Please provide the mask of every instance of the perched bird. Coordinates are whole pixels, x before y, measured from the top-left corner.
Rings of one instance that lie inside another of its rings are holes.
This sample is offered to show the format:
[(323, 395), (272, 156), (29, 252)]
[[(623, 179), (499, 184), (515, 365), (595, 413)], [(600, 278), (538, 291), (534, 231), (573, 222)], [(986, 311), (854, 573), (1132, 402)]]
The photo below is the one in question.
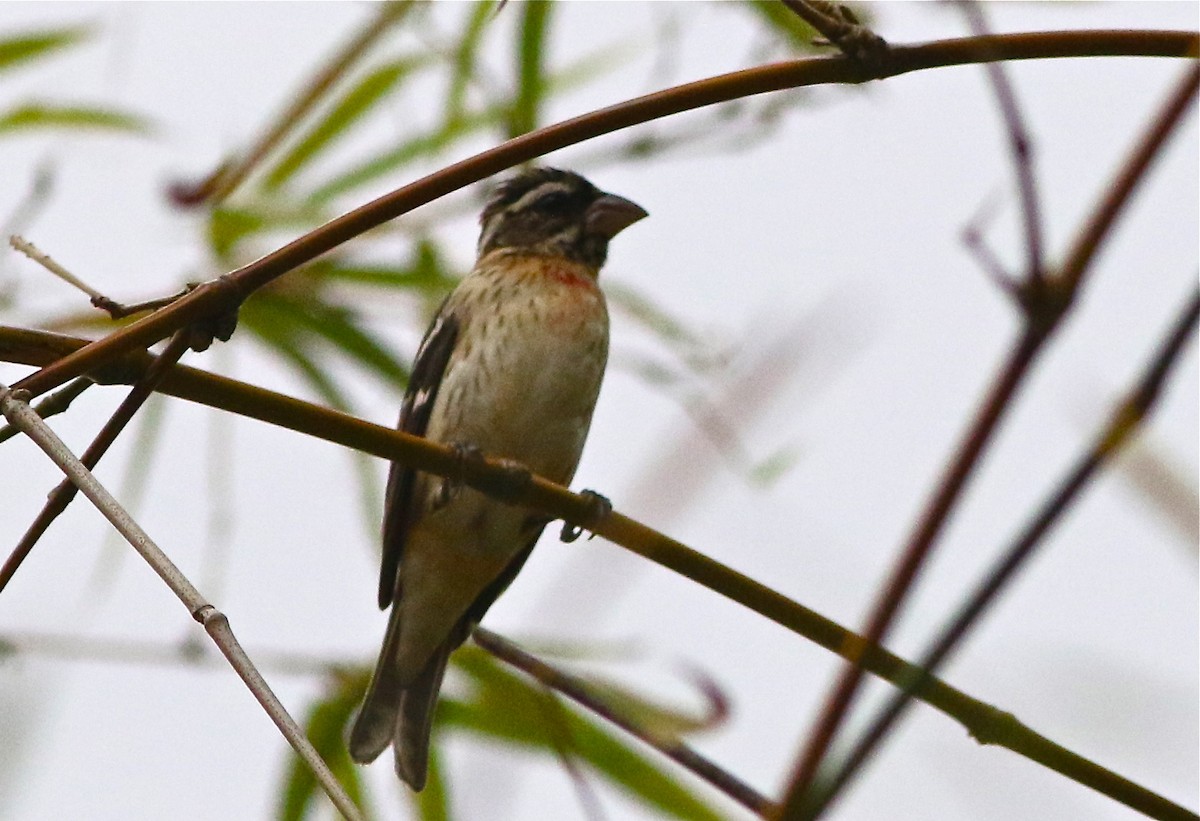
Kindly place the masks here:
[[(629, 200), (601, 191), (576, 173), (536, 166), (502, 182), (483, 210), (475, 267), (443, 303), (420, 345), (400, 415), (400, 430), (469, 451), (519, 461), (536, 473), (565, 486), (572, 480), (587, 433), (607, 360), (609, 316), (597, 280), (611, 239), (648, 213)], [(448, 658), (519, 571), (548, 521), (544, 515), (498, 502), (471, 488), (393, 462), (387, 488), (379, 598), (380, 609), (391, 607), (384, 643), (367, 694), (349, 735), (349, 751), (356, 761), (369, 763), (392, 743), (398, 776), (416, 790), (424, 788), (432, 719)]]

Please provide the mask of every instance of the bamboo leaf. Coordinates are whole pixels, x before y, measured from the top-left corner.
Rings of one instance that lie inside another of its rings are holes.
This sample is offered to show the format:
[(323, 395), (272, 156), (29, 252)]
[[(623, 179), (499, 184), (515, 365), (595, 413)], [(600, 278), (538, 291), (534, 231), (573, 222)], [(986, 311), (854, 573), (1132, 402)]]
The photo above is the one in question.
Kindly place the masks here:
[(505, 121), (505, 110), (504, 106), (492, 106), (482, 111), (466, 115), (455, 122), (443, 124), (432, 131), (411, 138), (392, 150), (387, 151), (335, 177), (322, 185), (311, 194), (309, 200), (315, 204), (321, 204), (334, 197), (393, 173), (398, 169), (419, 159), (436, 156), (456, 142)]
[(28, 103), (12, 108), (0, 115), (0, 134), (7, 132), (49, 128), (72, 129), (90, 129), (145, 134), (151, 130), (148, 122), (140, 117), (113, 109), (84, 106), (60, 105), (44, 103)]
[(397, 360), (385, 346), (357, 324), (354, 313), (345, 307), (318, 302), (311, 293), (302, 301), (292, 296), (271, 292), (261, 292), (244, 305), (241, 320), (266, 341), (273, 341), (275, 345), (284, 344), (289, 348), (308, 348), (314, 338), (320, 338), (331, 344), (361, 367), (373, 372), (401, 388), (407, 385), (409, 373), (407, 368)]
[(528, 0), (523, 6), (523, 14), (517, 46), (517, 88), (508, 123), (508, 134), (510, 138), (534, 130), (537, 126), (547, 86), (544, 69), (545, 47), (552, 5), (548, 0)]
[(78, 43), (90, 36), (89, 29), (82, 27), (75, 27), (27, 33), (0, 39), (0, 71), (7, 70)]
[(264, 188), (269, 191), (276, 190), (332, 145), (368, 113), (404, 79), (416, 70), (429, 64), (428, 58), (402, 58), (379, 67), (367, 75), (345, 94), (321, 120), (311, 127), (301, 140), (273, 167), (264, 180)]
[(476, 59), (483, 35), (487, 28), (485, 24), (492, 19), (495, 4), (489, 0), (474, 4), (462, 37), (455, 51), (445, 117), (445, 122), (452, 123), (462, 118), (466, 107), (467, 88), (476, 75)]
[[(531, 750), (557, 756), (556, 737), (569, 737), (572, 755), (608, 781), (666, 817), (696, 821), (718, 821), (723, 817), (654, 761), (636, 750), (631, 739), (613, 732), (600, 723), (563, 704), (540, 687), (513, 673), (477, 647), (464, 647), (454, 654), (453, 663), (471, 678), (474, 688), (471, 699), (467, 701), (444, 699), (439, 708), (438, 721), (441, 727), (464, 729)], [(550, 728), (550, 721), (561, 722), (557, 728)]]

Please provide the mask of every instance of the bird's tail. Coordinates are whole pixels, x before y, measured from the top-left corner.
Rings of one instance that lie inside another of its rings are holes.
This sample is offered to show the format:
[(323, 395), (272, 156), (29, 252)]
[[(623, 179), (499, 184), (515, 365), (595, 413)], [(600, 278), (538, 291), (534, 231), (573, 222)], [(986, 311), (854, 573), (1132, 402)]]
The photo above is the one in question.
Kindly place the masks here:
[(396, 770), (399, 777), (417, 791), (423, 788), (426, 780), (428, 751), (432, 722), (449, 656), (460, 642), (455, 635), (438, 647), (419, 675), (405, 686), (395, 662), (396, 653), (389, 651), (390, 629), (363, 704), (356, 717), (348, 738), (348, 748), (352, 758), (361, 763), (370, 763), (392, 742), (394, 749)]
[(446, 641), (438, 648), (421, 674), (404, 691), (400, 702), (398, 719), (394, 727), (393, 746), (396, 771), (399, 777), (415, 790), (420, 791), (425, 785), (427, 773), (428, 755), (432, 724), (448, 659), (456, 645)]

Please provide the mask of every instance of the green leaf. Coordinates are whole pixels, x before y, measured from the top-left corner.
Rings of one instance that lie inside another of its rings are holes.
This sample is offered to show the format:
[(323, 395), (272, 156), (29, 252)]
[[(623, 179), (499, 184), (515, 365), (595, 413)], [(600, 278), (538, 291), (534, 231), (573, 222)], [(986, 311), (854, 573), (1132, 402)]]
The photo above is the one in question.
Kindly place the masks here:
[(455, 50), (445, 116), (445, 123), (453, 123), (462, 118), (466, 107), (466, 95), (469, 84), (476, 77), (476, 59), (483, 35), (487, 28), (486, 24), (493, 18), (495, 3), (490, 0), (484, 0), (473, 5), (471, 14), (464, 29), (463, 35)]
[(377, 286), (391, 289), (415, 291), (442, 296), (456, 285), (458, 280), (449, 274), (435, 243), (423, 238), (417, 244), (413, 260), (408, 264), (397, 267), (390, 266), (344, 263), (338, 260), (319, 260), (305, 267), (305, 274), (315, 279)]
[(544, 75), (544, 54), (552, 4), (547, 0), (528, 0), (523, 5), (523, 14), (517, 46), (517, 90), (508, 121), (508, 134), (510, 138), (534, 130), (540, 119), (540, 112), (546, 91), (546, 79)]
[(430, 60), (423, 57), (398, 59), (379, 67), (367, 75), (346, 93), (321, 120), (312, 126), (304, 136), (268, 173), (264, 182), (264, 188), (269, 191), (278, 189), (323, 151), (331, 146), (394, 89), (397, 84), (416, 70), (429, 64)]
[[(568, 738), (573, 755), (611, 783), (667, 817), (695, 821), (720, 821), (722, 816), (660, 766), (674, 767), (662, 759), (652, 760), (635, 749), (637, 742), (580, 713), (551, 696), (540, 686), (510, 671), (477, 647), (464, 647), (455, 653), (452, 663), (472, 679), (474, 690), (470, 701), (442, 700), (437, 717), (440, 727), (462, 729), (558, 757), (557, 739)], [(551, 721), (560, 722), (556, 728), (549, 725)]]
[(309, 200), (314, 203), (323, 203), (334, 197), (393, 173), (400, 168), (419, 159), (436, 156), (458, 141), (505, 121), (506, 107), (501, 105), (487, 107), (482, 111), (465, 115), (457, 120), (440, 125), (432, 131), (409, 138), (397, 147), (379, 154), (324, 183), (311, 194)]
[(243, 306), (241, 320), (254, 332), (281, 350), (280, 343), (286, 343), (286, 348), (299, 350), (311, 346), (314, 339), (324, 339), (361, 367), (374, 372), (400, 388), (407, 387), (409, 371), (385, 346), (357, 324), (354, 312), (344, 307), (321, 302), (315, 294), (307, 293), (298, 298), (288, 294), (265, 291), (257, 294)]
[(6, 70), (76, 44), (90, 36), (89, 29), (82, 27), (74, 27), (33, 32), (0, 39), (0, 71)]
[(414, 796), (419, 818), (423, 821), (450, 821), (451, 816), (447, 786), (437, 749), (429, 749), (426, 787)]
[[(311, 705), (303, 723), (307, 737), (357, 807), (368, 816), (359, 769), (350, 758), (342, 735), (362, 696), (365, 689), (365, 676), (342, 676), (337, 679), (327, 695)], [(276, 817), (282, 821), (302, 821), (324, 796), (311, 772), (298, 756), (292, 754)]]
[(272, 204), (261, 204), (233, 206), (221, 205), (210, 210), (207, 227), (208, 241), (213, 254), (220, 260), (234, 264), (235, 251), (239, 243), (254, 235), (267, 231), (294, 228), (304, 230), (323, 221), (326, 217), (321, 211), (307, 206), (293, 207), (282, 207)]
[(792, 46), (799, 51), (810, 52), (816, 50), (811, 41), (820, 35), (800, 17), (777, 0), (750, 0), (742, 5), (751, 11), (770, 29), (781, 35)]
[(150, 131), (149, 123), (145, 119), (113, 109), (82, 106), (59, 105), (43, 103), (29, 103), (12, 108), (0, 116), (0, 133), (22, 130), (49, 128), (76, 129), (93, 129), (144, 134)]

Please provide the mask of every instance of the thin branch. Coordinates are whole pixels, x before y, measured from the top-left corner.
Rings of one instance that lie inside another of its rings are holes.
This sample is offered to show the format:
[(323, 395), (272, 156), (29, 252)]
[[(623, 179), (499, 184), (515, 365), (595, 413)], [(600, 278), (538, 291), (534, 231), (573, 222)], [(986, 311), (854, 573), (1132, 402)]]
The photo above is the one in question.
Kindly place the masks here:
[(10, 246), (64, 281), (86, 294), (93, 306), (108, 313), (112, 319), (118, 320), (137, 314), (159, 309), (185, 296), (191, 289), (187, 288), (176, 294), (139, 303), (125, 304), (116, 301), (96, 290), (23, 237), (14, 234), (9, 237)]
[(384, 2), (378, 6), (378, 14), (343, 48), (293, 101), (241, 160), (222, 164), (202, 181), (191, 185), (180, 183), (173, 185), (170, 190), (171, 200), (180, 206), (193, 207), (206, 203), (219, 203), (225, 200), (262, 162), (318, 103), (322, 98), (383, 35), (403, 18), (413, 4), (410, 0), (401, 0), (397, 2)]
[[(1185, 344), (1195, 331), (1200, 313), (1200, 289), (1196, 289), (1185, 305), (1136, 385), (1132, 387), (1071, 473), (1066, 477), (999, 561), (989, 570), (972, 595), (919, 663), (922, 673), (894, 694), (889, 702), (864, 733), (838, 770), (822, 787), (822, 794), (813, 808), (814, 815), (824, 811), (861, 769), (911, 703), (912, 693), (940, 668), (987, 609), (1026, 564), (1049, 531), (1087, 487), (1098, 472), (1142, 428), (1154, 409), (1169, 371), (1178, 360)], [(1160, 819), (1197, 819), (1196, 815), (1173, 805), (1131, 794), (1117, 799), (1150, 817)]]
[[(96, 383), (86, 377), (80, 377), (46, 397), (35, 406), (34, 410), (41, 418), (46, 419), (67, 411), (75, 400), (84, 392)], [(0, 444), (19, 434), (17, 429), (9, 425), (0, 426)], [(1, 591), (4, 583), (0, 583)]]
[[(847, 659), (856, 659), (870, 673), (902, 687), (919, 669), (883, 648), (868, 645), (861, 636), (735, 571), (632, 519), (613, 512), (602, 522), (588, 524), (585, 517), (595, 507), (592, 500), (534, 476), (521, 496), (508, 496), (511, 501), (581, 525), (640, 556), (680, 574)], [(177, 364), (162, 383), (162, 393), (249, 417), (442, 476), (467, 474), (469, 483), (492, 471), (497, 482), (510, 475), (508, 468), (485, 459), (464, 464), (449, 448), (274, 392)], [(972, 737), (983, 743), (1001, 745), (1104, 794), (1115, 794), (1107, 785), (1120, 784), (1119, 794), (1141, 794), (1145, 800), (1167, 800), (1059, 745), (1019, 722), (1016, 717), (974, 698), (934, 678), (915, 696), (961, 724)], [(86, 345), (86, 341), (50, 333), (0, 327), (0, 359), (42, 365)], [(144, 351), (126, 356), (103, 372), (107, 378), (134, 381), (154, 358)]]
[(67, 475), (145, 560), (187, 608), (192, 617), (201, 624), (299, 756), (305, 761), (332, 802), (347, 819), (361, 819), (360, 813), (306, 737), (304, 732), (289, 714), (257, 670), (236, 639), (226, 617), (209, 603), (143, 530), (29, 406), (25, 394), (0, 384), (0, 410), (9, 421), (32, 439)]
[(765, 817), (773, 806), (770, 801), (737, 777), (708, 759), (677, 738), (666, 738), (642, 727), (635, 721), (615, 710), (602, 699), (597, 699), (589, 687), (579, 678), (547, 664), (506, 639), (480, 626), (476, 626), (472, 636), (476, 643), (493, 655), (575, 702), (590, 712), (619, 727), (674, 761), (759, 816)]
[(784, 5), (816, 30), (831, 44), (835, 46), (849, 58), (871, 69), (878, 69), (886, 63), (888, 43), (860, 22), (849, 7), (843, 4), (824, 0), (783, 0)]
[[(80, 458), (82, 465), (88, 470), (92, 470), (138, 411), (189, 346), (189, 332), (185, 329), (175, 333), (168, 345), (134, 386)], [(57, 517), (65, 511), (78, 492), (78, 487), (68, 478), (52, 491), (42, 509), (0, 569), (0, 594), (7, 585), (37, 542)]]
[(697, 81), (636, 98), (534, 131), (447, 167), (350, 212), (235, 271), (201, 285), (183, 299), (117, 331), (47, 369), (22, 380), (15, 386), (37, 396), (127, 352), (150, 346), (186, 324), (232, 312), (251, 293), (284, 274), (367, 231), (442, 196), (541, 155), (609, 133), (674, 114), (760, 93), (827, 83), (856, 83), (933, 67), (996, 60), (1113, 55), (1195, 56), (1200, 49), (1200, 37), (1190, 32), (1119, 31), (1073, 31), (962, 38), (890, 48), (882, 72), (872, 73), (844, 58), (810, 58), (757, 67)]
[[(1034, 168), (1032, 142), (1011, 83), (1001, 61), (985, 63), (985, 68), (999, 106), (1009, 142), (1011, 156), (1020, 194), (1027, 257), (1025, 278), (1033, 287), (1043, 278), (1043, 237), (1041, 208)], [(960, 0), (960, 5), (975, 35), (986, 36), (988, 32), (981, 5), (973, 0)]]
[[(864, 634), (868, 645), (881, 645), (916, 577), (975, 470), (998, 425), (1044, 346), (1069, 310), (1097, 251), (1137, 186), (1190, 105), (1200, 87), (1200, 67), (1194, 65), (1189, 68), (1110, 187), (1108, 193), (1082, 231), (1059, 275), (1025, 289), (1025, 328), (995, 380), (986, 399), (915, 528), (870, 615)], [(862, 681), (863, 670), (852, 662), (843, 671), (822, 709), (820, 717), (799, 758), (785, 798), (782, 819), (815, 818), (808, 794), (820, 765), (850, 707)]]
[[(187, 666), (214, 667), (225, 664), (191, 635), (181, 641), (173, 642), (102, 638), (90, 635), (86, 636), (23, 631), (18, 633), (0, 633), (0, 655), (16, 654), (123, 664), (140, 664), (176, 667)], [(288, 651), (256, 649), (253, 655), (259, 668), (275, 675), (318, 677), (341, 674), (362, 666), (359, 660), (346, 659), (339, 661), (307, 654)]]
[(9, 238), (10, 247), (19, 252), (68, 284), (84, 293), (93, 301), (102, 297), (101, 293), (90, 286), (23, 237), (13, 234)]

